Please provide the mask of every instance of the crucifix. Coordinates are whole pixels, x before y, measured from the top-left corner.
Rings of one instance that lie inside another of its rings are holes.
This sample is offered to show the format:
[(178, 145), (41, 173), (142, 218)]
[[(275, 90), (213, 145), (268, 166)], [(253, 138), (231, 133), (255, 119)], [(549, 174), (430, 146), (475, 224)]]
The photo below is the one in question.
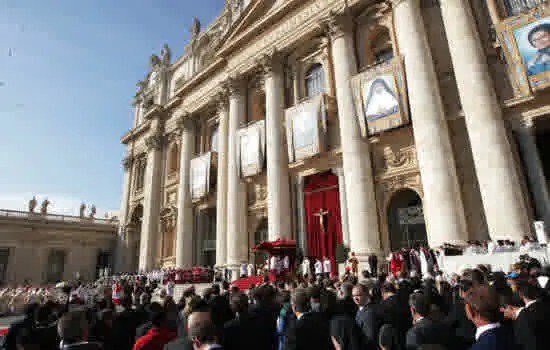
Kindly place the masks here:
[(324, 234), (326, 233), (324, 220), (324, 216), (329, 214), (328, 213), (330, 212), (326, 211), (325, 211), (321, 208), (320, 208), (318, 213), (312, 214), (317, 217), (318, 215), (321, 228), (321, 233)]

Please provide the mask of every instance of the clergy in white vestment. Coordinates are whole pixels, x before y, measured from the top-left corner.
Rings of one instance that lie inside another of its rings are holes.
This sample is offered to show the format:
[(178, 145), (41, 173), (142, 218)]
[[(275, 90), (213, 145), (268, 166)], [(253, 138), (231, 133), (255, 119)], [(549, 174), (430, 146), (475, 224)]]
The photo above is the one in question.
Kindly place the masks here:
[(241, 264), (240, 271), (240, 277), (246, 277), (247, 275), (247, 265), (248, 264), (245, 263)]
[(249, 277), (255, 275), (255, 269), (254, 265), (255, 264), (249, 263), (247, 267), (247, 273)]
[(374, 80), (370, 87), (367, 98), (365, 100), (365, 115), (368, 122), (374, 121), (397, 113), (399, 109), (398, 101), (385, 79), (379, 78)]
[(303, 277), (311, 277), (311, 270), (310, 261), (306, 256), (303, 260), (301, 265), (301, 269)]
[(318, 259), (315, 260), (314, 266), (315, 274), (318, 279), (321, 279), (323, 274), (323, 263)]
[(331, 272), (331, 262), (329, 258), (328, 257), (324, 257), (323, 264), (323, 269), (324, 277), (326, 278), (330, 278)]
[(269, 263), (269, 271), (275, 274), (277, 273), (278, 265), (278, 258), (276, 255), (272, 255), (270, 258)]

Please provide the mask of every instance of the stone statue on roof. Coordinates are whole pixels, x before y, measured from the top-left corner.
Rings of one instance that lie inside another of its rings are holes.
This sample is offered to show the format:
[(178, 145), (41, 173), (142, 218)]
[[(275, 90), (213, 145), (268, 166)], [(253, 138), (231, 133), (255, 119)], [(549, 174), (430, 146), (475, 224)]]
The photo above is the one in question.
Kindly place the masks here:
[(196, 17), (194, 17), (191, 29), (191, 34), (192, 38), (195, 38), (200, 32), (201, 28), (201, 24), (198, 18)]
[(79, 215), (82, 219), (85, 216), (86, 204), (84, 203), (83, 202), (80, 206), (80, 213)]
[(29, 212), (31, 213), (35, 213), (35, 210), (37, 205), (37, 201), (35, 196), (33, 196), (33, 197), (29, 202)]
[(95, 218), (97, 211), (96, 207), (97, 206), (93, 205), (91, 207), (90, 215), (89, 215), (91, 219)]
[(43, 215), (47, 215), (48, 214), (48, 210), (47, 210), (50, 203), (51, 202), (47, 199), (45, 199), (42, 203), (40, 212), (42, 216)]
[(167, 65), (169, 65), (171, 60), (171, 51), (168, 45), (169, 44), (164, 44), (162, 50), (161, 48), (160, 57), (162, 64)]

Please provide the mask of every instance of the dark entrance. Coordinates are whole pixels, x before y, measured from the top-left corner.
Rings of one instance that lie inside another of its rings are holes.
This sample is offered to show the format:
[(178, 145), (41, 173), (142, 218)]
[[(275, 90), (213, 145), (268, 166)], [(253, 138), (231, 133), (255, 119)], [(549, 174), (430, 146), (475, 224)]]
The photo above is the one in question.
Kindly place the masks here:
[(141, 204), (134, 209), (131, 219), (130, 224), (127, 230), (126, 235), (127, 235), (126, 240), (128, 248), (129, 260), (129, 267), (132, 272), (138, 271), (140, 251), (140, 243), (142, 224), (143, 212), (143, 208)]
[[(263, 241), (268, 241), (268, 222), (267, 218), (263, 218), (258, 225), (254, 234), (254, 247)], [(267, 264), (268, 253), (264, 251), (256, 251), (255, 254), (255, 265), (263, 264)]]
[(427, 237), (421, 199), (415, 191), (408, 189), (404, 189), (395, 193), (391, 199), (388, 208), (388, 225), (391, 251), (394, 251), (403, 248), (411, 248), (418, 244), (427, 245)]

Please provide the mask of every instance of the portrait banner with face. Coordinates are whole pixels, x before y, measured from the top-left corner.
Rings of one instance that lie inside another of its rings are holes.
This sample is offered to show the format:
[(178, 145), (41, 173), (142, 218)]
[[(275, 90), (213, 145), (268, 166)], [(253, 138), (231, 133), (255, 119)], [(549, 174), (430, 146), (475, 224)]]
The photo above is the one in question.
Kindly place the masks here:
[(263, 170), (265, 155), (265, 121), (261, 120), (249, 125), (239, 130), (239, 145), (238, 149), (239, 153), (238, 158), (240, 162), (240, 169), (241, 177), (245, 177), (254, 176), (260, 174)]
[(209, 192), (210, 184), (210, 170), (212, 159), (212, 154), (213, 153), (209, 152), (201, 156), (195, 158), (191, 160), (191, 194), (192, 200), (199, 200), (206, 196)]
[(550, 16), (549, 5), (545, 4), (538, 7), (528, 12), (505, 20), (497, 26), (498, 37), (501, 44), (512, 80), (513, 87), (517, 97), (529, 96), (535, 91), (547, 88), (550, 84)]
[(291, 163), (311, 157), (324, 151), (325, 147), (324, 136), (326, 132), (324, 94), (305, 101), (291, 108), (287, 109), (286, 114), (289, 161)]
[(352, 80), (352, 85), (358, 118), (362, 134), (365, 137), (408, 124), (409, 120), (403, 66), (401, 58), (397, 57), (391, 61), (371, 68), (355, 76)]

